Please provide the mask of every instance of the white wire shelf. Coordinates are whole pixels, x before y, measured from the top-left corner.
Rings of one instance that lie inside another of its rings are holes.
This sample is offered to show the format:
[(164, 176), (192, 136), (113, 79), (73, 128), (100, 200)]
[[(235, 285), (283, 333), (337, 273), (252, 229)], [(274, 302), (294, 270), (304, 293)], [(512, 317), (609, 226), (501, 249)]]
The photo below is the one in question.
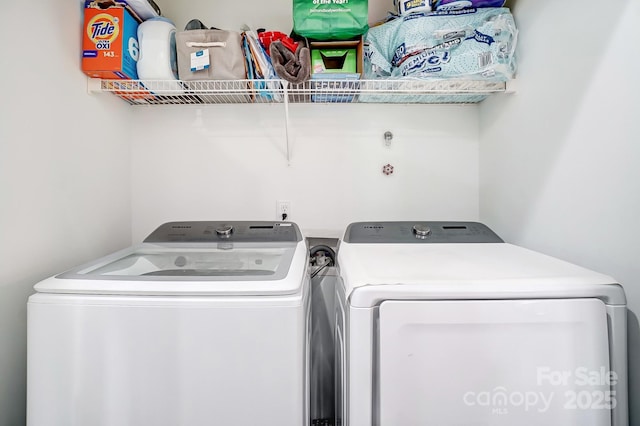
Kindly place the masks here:
[(398, 103), (402, 104), (421, 103), (452, 104), (480, 102), (491, 94), (509, 92), (507, 83), (469, 80), (341, 80), (310, 80), (301, 84), (290, 84), (283, 80), (230, 80), (208, 81), (144, 80), (111, 80), (89, 79), (89, 92), (110, 92), (132, 105), (195, 104), (264, 103)]

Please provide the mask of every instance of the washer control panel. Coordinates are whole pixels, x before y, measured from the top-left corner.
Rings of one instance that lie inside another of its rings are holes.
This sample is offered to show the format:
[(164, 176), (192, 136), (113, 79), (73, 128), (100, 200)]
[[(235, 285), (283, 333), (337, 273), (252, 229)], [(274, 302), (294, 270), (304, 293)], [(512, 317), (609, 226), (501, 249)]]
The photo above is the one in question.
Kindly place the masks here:
[(432, 222), (358, 222), (350, 224), (345, 232), (344, 241), (348, 243), (356, 243), (418, 244), (441, 243), (503, 243), (503, 240), (484, 224), (476, 222), (453, 222), (436, 221)]
[(297, 242), (302, 241), (302, 235), (297, 225), (291, 222), (265, 222), (261, 221), (255, 222), (244, 221), (226, 222), (202, 221), (194, 221), (192, 222), (171, 222), (161, 225), (144, 240), (145, 243), (165, 243), (169, 242), (178, 243), (198, 242), (202, 243), (229, 242), (252, 242), (256, 243), (275, 242)]

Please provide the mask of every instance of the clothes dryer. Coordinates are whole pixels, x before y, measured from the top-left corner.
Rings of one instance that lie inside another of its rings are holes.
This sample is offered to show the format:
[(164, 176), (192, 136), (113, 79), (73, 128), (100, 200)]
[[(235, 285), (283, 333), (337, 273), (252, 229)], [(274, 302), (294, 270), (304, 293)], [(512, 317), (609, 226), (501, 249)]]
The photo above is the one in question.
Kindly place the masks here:
[(308, 246), (299, 229), (293, 222), (173, 222), (162, 225), (140, 244), (99, 259), (38, 283), (28, 301), (28, 426), (129, 426), (224, 425), (253, 426), (261, 424), (296, 426), (308, 424), (309, 300)]
[(337, 313), (336, 317), (337, 425), (360, 426), (436, 425), (441, 426), (518, 426), (551, 425), (574, 426), (627, 426), (626, 300), (623, 289), (613, 278), (503, 241), (487, 227), (477, 222), (363, 222), (350, 224), (338, 246), (337, 265), (341, 277), (337, 286)]

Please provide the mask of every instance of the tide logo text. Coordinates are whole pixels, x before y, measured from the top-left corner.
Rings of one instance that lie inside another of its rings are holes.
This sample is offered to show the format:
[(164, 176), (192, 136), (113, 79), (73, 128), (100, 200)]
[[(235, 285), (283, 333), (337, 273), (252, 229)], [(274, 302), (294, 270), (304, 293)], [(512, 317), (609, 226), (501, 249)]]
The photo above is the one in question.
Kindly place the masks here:
[(107, 50), (111, 48), (111, 43), (118, 38), (119, 32), (118, 18), (112, 16), (107, 14), (98, 14), (92, 19), (90, 21), (87, 26), (87, 35), (95, 44), (97, 50)]

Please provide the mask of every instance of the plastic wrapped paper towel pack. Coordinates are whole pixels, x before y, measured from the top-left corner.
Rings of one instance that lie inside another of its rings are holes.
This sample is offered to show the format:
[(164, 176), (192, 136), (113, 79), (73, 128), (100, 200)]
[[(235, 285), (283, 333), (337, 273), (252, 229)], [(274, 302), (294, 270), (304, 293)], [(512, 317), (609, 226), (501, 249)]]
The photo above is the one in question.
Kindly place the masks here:
[(517, 30), (513, 17), (508, 8), (473, 8), (469, 9), (410, 14), (370, 29), (366, 37), (364, 49), (365, 63), (365, 75), (367, 79), (386, 78), (434, 79), (451, 78), (497, 81), (505, 81), (514, 77), (516, 69), (515, 50), (517, 39)]

